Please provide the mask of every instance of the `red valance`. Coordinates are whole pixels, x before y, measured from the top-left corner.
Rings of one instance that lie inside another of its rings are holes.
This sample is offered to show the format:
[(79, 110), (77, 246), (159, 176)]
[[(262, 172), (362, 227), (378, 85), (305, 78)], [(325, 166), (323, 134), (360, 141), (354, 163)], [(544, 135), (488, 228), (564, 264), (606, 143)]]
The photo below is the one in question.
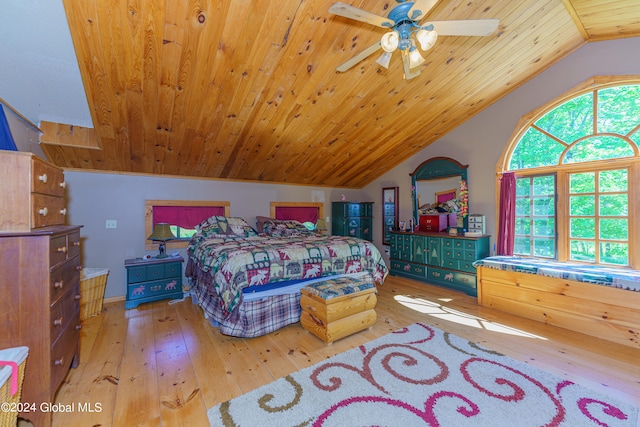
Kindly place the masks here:
[(193, 229), (204, 220), (212, 216), (217, 215), (225, 215), (224, 206), (153, 206), (153, 225), (160, 223), (167, 223), (171, 225), (175, 225), (185, 229)]
[(318, 207), (312, 206), (307, 207), (301, 206), (302, 207), (292, 206), (276, 206), (275, 213), (276, 219), (285, 220), (296, 220), (302, 223), (307, 222), (311, 222), (316, 225), (319, 215), (319, 211)]

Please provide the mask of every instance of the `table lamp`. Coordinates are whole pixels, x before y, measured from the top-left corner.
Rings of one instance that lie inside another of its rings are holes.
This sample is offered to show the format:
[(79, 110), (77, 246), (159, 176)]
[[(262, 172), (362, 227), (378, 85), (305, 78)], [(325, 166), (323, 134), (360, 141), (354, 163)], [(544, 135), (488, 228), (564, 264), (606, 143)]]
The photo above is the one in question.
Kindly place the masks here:
[(316, 231), (320, 234), (324, 234), (325, 230), (326, 232), (326, 227), (325, 220), (323, 219), (318, 219), (316, 223)]
[(168, 223), (159, 223), (156, 224), (152, 233), (148, 238), (148, 240), (156, 241), (160, 241), (159, 248), (159, 253), (156, 258), (167, 258), (166, 249), (166, 241), (176, 239), (176, 236), (172, 232)]

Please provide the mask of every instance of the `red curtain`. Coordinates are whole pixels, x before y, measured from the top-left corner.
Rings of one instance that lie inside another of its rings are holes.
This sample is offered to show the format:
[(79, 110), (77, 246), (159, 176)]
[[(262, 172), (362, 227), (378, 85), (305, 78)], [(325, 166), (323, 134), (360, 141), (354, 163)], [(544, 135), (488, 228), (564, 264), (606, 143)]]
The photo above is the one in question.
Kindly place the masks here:
[(302, 223), (307, 222), (311, 222), (316, 224), (319, 215), (319, 211), (318, 207), (310, 207), (280, 206), (276, 208), (275, 213), (276, 219), (283, 220), (296, 220)]
[(499, 209), (499, 217), (497, 249), (497, 255), (513, 255), (514, 249), (515, 215), (516, 189), (516, 181), (514, 172), (506, 172), (501, 177)]
[(175, 225), (185, 229), (193, 229), (204, 220), (212, 216), (217, 215), (223, 216), (225, 214), (223, 206), (153, 206), (153, 225), (160, 223), (167, 223), (171, 225)]

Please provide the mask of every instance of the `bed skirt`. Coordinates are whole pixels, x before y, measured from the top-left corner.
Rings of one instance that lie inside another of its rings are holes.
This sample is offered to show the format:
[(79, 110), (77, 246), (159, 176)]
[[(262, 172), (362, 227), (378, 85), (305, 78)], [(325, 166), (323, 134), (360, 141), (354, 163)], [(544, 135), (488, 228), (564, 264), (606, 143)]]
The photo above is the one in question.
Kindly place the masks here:
[(222, 303), (218, 297), (207, 292), (205, 287), (199, 284), (196, 280), (192, 280), (192, 301), (200, 305), (212, 326), (219, 327), (221, 333), (226, 335), (245, 338), (262, 336), (277, 330), (287, 325), (299, 322), (301, 313), (299, 292), (270, 296), (263, 298), (243, 301), (232, 313), (226, 315), (222, 308)]

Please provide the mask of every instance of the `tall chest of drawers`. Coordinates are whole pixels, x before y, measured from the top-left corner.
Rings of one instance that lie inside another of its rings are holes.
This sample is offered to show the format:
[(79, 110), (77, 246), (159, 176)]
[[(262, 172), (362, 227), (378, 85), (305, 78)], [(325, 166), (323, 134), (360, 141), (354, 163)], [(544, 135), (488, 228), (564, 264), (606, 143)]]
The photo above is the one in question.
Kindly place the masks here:
[(75, 367), (79, 364), (80, 294), (80, 226), (65, 225), (64, 179), (63, 171), (28, 153), (0, 152), (0, 178), (4, 188), (0, 196), (0, 290), (0, 300), (0, 348), (23, 346), (29, 347), (22, 393), (22, 402), (34, 405), (36, 411), (25, 412), (19, 415), (37, 426), (50, 426), (52, 414), (40, 410), (40, 403), (53, 403), (58, 389), (70, 367)]
[(0, 181), (4, 190), (0, 193), (0, 231), (7, 232), (20, 232), (50, 226), (65, 224), (66, 211), (64, 195), (65, 187), (64, 174), (62, 170), (29, 153), (5, 151), (0, 151)]

